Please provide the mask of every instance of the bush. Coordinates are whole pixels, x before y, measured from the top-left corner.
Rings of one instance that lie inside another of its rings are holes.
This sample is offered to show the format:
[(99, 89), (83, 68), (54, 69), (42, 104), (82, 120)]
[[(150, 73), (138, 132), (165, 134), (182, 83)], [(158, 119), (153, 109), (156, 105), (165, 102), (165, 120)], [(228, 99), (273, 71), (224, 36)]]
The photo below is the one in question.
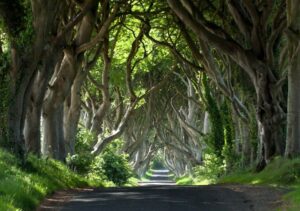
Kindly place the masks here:
[(91, 143), (93, 142), (93, 138), (92, 134), (86, 129), (84, 128), (79, 128), (76, 138), (76, 142), (75, 149), (77, 153), (73, 155), (68, 154), (68, 155), (66, 159), (67, 165), (74, 171), (80, 174), (88, 174), (91, 169), (91, 165), (93, 161), (93, 157), (90, 152), (91, 152)]
[(89, 172), (90, 171), (90, 167), (93, 160), (92, 155), (89, 153), (85, 153), (87, 154), (76, 154), (71, 156), (69, 153), (66, 159), (67, 165), (74, 171), (80, 174), (85, 174)]
[(230, 145), (226, 144), (225, 144), (222, 151), (222, 155), (224, 159), (223, 161), (226, 173), (231, 171), (237, 168), (241, 161), (240, 161), (241, 159), (240, 158)]
[(124, 154), (118, 153), (122, 147), (123, 141), (119, 140), (116, 140), (109, 145), (100, 156), (94, 157), (91, 153), (91, 144), (93, 141), (93, 135), (87, 130), (83, 128), (80, 128), (77, 134), (76, 146), (75, 146), (77, 154), (73, 155), (68, 155), (67, 159), (67, 163), (70, 168), (78, 173), (88, 175), (89, 179), (93, 180), (96, 185), (98, 180), (102, 183), (104, 180), (105, 182), (112, 181), (116, 185), (121, 186), (128, 182), (130, 177), (133, 175), (132, 170), (127, 160), (127, 156)]
[(224, 174), (225, 170), (225, 167), (223, 163), (223, 160), (215, 155), (214, 153), (206, 153), (204, 156), (203, 165), (200, 165), (193, 168), (193, 173), (197, 180), (198, 181), (204, 180), (208, 180), (212, 183), (214, 183), (220, 176)]
[(125, 154), (117, 154), (111, 151), (112, 150), (108, 150), (102, 155), (103, 161), (103, 171), (105, 176), (114, 183), (119, 186), (123, 185), (128, 182), (129, 178), (133, 176), (132, 170), (128, 162), (127, 157)]
[(109, 181), (106, 175), (105, 174), (103, 167), (104, 163), (103, 157), (102, 156), (98, 156), (94, 158), (91, 164), (89, 174), (88, 172), (88, 177), (93, 179), (97, 181), (97, 180), (104, 181), (108, 182)]
[(128, 162), (127, 160), (127, 156), (124, 154), (118, 154), (114, 152), (111, 150), (106, 150), (104, 153), (96, 157), (93, 161), (91, 165), (91, 169), (89, 175), (90, 178), (93, 178), (98, 180), (107, 181), (111, 181), (116, 185), (120, 186), (126, 184), (132, 176), (133, 175), (131, 167)]
[(179, 185), (193, 185), (194, 183), (194, 182), (193, 178), (192, 178), (188, 176), (182, 176), (184, 177), (180, 177), (176, 179), (176, 184)]

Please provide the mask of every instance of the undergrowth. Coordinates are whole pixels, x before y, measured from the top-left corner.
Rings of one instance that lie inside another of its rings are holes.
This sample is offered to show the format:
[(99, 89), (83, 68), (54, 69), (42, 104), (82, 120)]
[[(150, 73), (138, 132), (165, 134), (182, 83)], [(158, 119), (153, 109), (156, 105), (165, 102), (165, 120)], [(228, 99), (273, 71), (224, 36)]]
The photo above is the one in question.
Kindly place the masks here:
[(195, 183), (194, 179), (192, 177), (188, 176), (181, 176), (183, 177), (176, 178), (176, 184), (179, 185), (194, 185)]
[[(293, 211), (300, 210), (300, 158), (294, 159), (293, 160), (287, 159), (281, 157), (277, 157), (270, 163), (267, 166), (264, 170), (258, 173), (252, 168), (241, 170), (236, 170), (228, 174), (221, 170), (222, 165), (218, 171), (215, 165), (212, 164), (215, 162), (207, 162), (205, 165), (195, 168), (192, 176), (184, 176), (176, 179), (176, 183), (179, 185), (198, 185), (221, 184), (242, 184), (259, 185), (263, 185), (275, 187), (280, 187), (289, 188), (291, 191), (284, 196), (284, 200), (287, 202), (284, 206), (283, 210)], [(224, 174), (220, 175), (221, 171)]]
[(29, 156), (26, 160), (25, 164), (21, 164), (19, 160), (9, 153), (0, 149), (0, 210), (10, 211), (15, 210), (34, 210), (47, 194), (48, 195), (59, 189), (66, 189), (78, 187), (95, 186), (95, 185), (99, 186), (104, 185), (99, 181), (86, 179), (82, 176), (80, 176), (72, 171), (59, 161), (55, 161), (51, 159), (39, 159), (34, 156)]
[(286, 210), (300, 210), (300, 158), (295, 159), (291, 160), (278, 157), (273, 160), (262, 172), (256, 173), (251, 169), (243, 171), (233, 173), (229, 175), (221, 177), (218, 181), (219, 184), (230, 183), (248, 184), (259, 185), (268, 185), (278, 187), (288, 187), (292, 191), (285, 195), (285, 199), (288, 203)]

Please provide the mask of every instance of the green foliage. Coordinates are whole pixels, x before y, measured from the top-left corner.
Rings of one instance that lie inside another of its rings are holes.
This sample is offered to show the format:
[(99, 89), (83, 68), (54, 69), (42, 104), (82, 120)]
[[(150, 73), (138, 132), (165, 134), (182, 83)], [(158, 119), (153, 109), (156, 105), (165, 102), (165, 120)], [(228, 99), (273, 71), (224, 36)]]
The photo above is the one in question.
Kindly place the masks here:
[(156, 156), (153, 161), (152, 161), (150, 165), (152, 169), (163, 169), (165, 168), (163, 159), (159, 156)]
[(132, 169), (128, 162), (128, 158), (127, 155), (123, 154), (117, 154), (113, 147), (109, 146), (103, 153), (95, 158), (92, 163), (89, 175), (89, 177), (93, 178), (97, 178), (99, 180), (111, 181), (116, 185), (120, 186), (124, 185), (129, 182), (131, 181), (129, 180), (133, 175)]
[(176, 184), (181, 185), (205, 185), (212, 184), (216, 183), (221, 176), (224, 175), (226, 169), (222, 159), (212, 152), (211, 149), (207, 149), (203, 157), (203, 164), (194, 167), (193, 170), (192, 176), (185, 176), (177, 178), (176, 179)]
[(62, 163), (49, 159), (38, 159), (36, 156), (29, 155), (24, 166), (20, 166), (21, 162), (11, 154), (0, 149), (0, 210), (34, 210), (35, 208), (45, 196), (54, 192), (55, 190), (60, 189), (88, 186), (90, 182), (71, 171)]
[(0, 23), (1, 28), (2, 28), (12, 37), (17, 37), (20, 31), (24, 29), (24, 20), (25, 10), (24, 5), (20, 2), (22, 1), (14, 0), (2, 0), (1, 4)]
[(151, 178), (153, 174), (152, 171), (147, 171), (144, 176), (146, 179), (150, 179)]
[(83, 127), (79, 127), (77, 132), (76, 137), (75, 151), (79, 153), (91, 152), (91, 146), (94, 140), (93, 134), (87, 129)]
[(207, 142), (208, 146), (212, 148), (214, 153), (219, 157), (223, 156), (222, 155), (222, 151), (224, 143), (224, 133), (222, 117), (216, 101), (212, 96), (211, 94), (211, 90), (208, 84), (208, 80), (206, 75), (203, 76), (204, 93), (205, 99), (207, 103), (207, 111), (208, 111), (211, 124), (211, 132), (207, 140)]
[(226, 100), (225, 99), (221, 107), (221, 108), (223, 119), (224, 128), (225, 132), (225, 144), (230, 145), (231, 148), (232, 146), (232, 141), (234, 138), (234, 131), (232, 119), (231, 114), (229, 110), (228, 104)]
[(235, 172), (226, 176), (222, 177), (219, 181), (221, 183), (230, 183), (234, 181), (239, 183), (252, 184), (261, 184), (284, 185), (288, 185), (296, 183), (300, 183), (300, 158), (291, 160), (279, 157), (277, 157), (270, 163), (267, 166), (264, 170), (258, 173), (251, 169), (245, 170), (246, 171)]
[(7, 147), (7, 116), (8, 112), (9, 96), (9, 72), (8, 74), (9, 68), (9, 62), (8, 53), (4, 53), (0, 54), (0, 104), (0, 146), (4, 146)]
[(27, 0), (19, 1), (14, 0), (12, 1), (3, 1), (1, 7), (1, 15), (0, 26), (8, 35), (9, 41), (14, 47), (24, 51), (30, 48), (33, 40), (34, 30), (32, 13), (31, 2)]
[(91, 178), (96, 181), (107, 181), (109, 180), (105, 174), (105, 172), (103, 168), (104, 162), (103, 158), (102, 156), (98, 156), (94, 158), (90, 166), (89, 173), (88, 172), (88, 177)]
[(103, 166), (104, 173), (107, 177), (110, 180), (119, 186), (123, 185), (128, 182), (129, 178), (133, 175), (132, 170), (128, 162), (127, 157), (126, 155), (122, 154), (117, 154), (111, 150), (107, 150), (102, 156), (104, 161)]
[(66, 159), (68, 166), (73, 170), (78, 173), (82, 174), (86, 174), (90, 171), (91, 165), (93, 161), (93, 157), (90, 152), (91, 152), (91, 144), (93, 141), (93, 136), (87, 129), (83, 128), (79, 128), (76, 137), (76, 141), (75, 150), (77, 153), (73, 155), (68, 155)]
[(221, 158), (212, 153), (207, 152), (207, 153), (204, 154), (203, 163), (203, 165), (200, 165), (193, 168), (193, 172), (194, 176), (196, 179), (196, 183), (200, 183), (204, 181), (203, 180), (208, 183), (214, 183), (220, 176), (224, 174), (225, 170), (225, 167)]
[(91, 163), (92, 163), (92, 155), (89, 153), (85, 153), (81, 154), (75, 154), (71, 156), (69, 153), (66, 159), (68, 166), (74, 171), (80, 174), (84, 174), (89, 172)]
[[(256, 118), (252, 118), (250, 121), (249, 128), (250, 126), (250, 141), (251, 145), (255, 152), (256, 150), (257, 152), (259, 140), (258, 130), (257, 127), (258, 129)], [(284, 138), (283, 140), (285, 140)]]
[(283, 186), (288, 186), (293, 188), (291, 192), (284, 197), (291, 202), (286, 210), (299, 210), (300, 198), (300, 158), (294, 159), (293, 160), (277, 157), (270, 163), (267, 166), (264, 170), (258, 173), (251, 169), (249, 169), (244, 171), (234, 172), (231, 174), (220, 178), (218, 183), (236, 183), (249, 184), (262, 185)]
[(139, 181), (141, 181), (135, 177), (130, 177), (127, 182), (124, 186), (131, 187), (135, 187), (139, 185)]
[(182, 177), (176, 178), (176, 184), (179, 185), (192, 185), (196, 182), (193, 180), (194, 179), (188, 176), (184, 176)]
[(33, 38), (34, 34), (33, 21), (33, 19), (31, 11), (30, 4), (26, 4), (25, 6), (26, 14), (23, 18), (24, 18), (24, 29), (15, 40), (18, 45), (19, 48), (21, 49), (25, 49), (32, 45)]
[(222, 151), (222, 155), (224, 158), (223, 162), (225, 167), (226, 171), (227, 172), (231, 171), (235, 169), (239, 163), (240, 158), (233, 149), (231, 145), (225, 144)]
[(78, 173), (86, 175), (91, 179), (97, 184), (97, 181), (111, 181), (118, 186), (123, 185), (128, 182), (130, 177), (132, 177), (132, 170), (129, 164), (127, 159), (127, 155), (118, 153), (122, 146), (123, 142), (120, 140), (116, 140), (107, 147), (101, 155), (94, 157), (91, 153), (91, 147), (93, 140), (93, 136), (87, 129), (79, 128), (77, 135), (76, 144), (75, 148), (77, 153), (71, 156), (69, 154), (67, 158), (67, 163), (69, 167)]
[(238, 157), (234, 149), (233, 141), (234, 137), (234, 131), (232, 118), (226, 99), (221, 106), (222, 115), (223, 119), (222, 117), (224, 127), (225, 141), (222, 152), (222, 156), (224, 157), (224, 162), (226, 170), (227, 171), (232, 170), (238, 159)]

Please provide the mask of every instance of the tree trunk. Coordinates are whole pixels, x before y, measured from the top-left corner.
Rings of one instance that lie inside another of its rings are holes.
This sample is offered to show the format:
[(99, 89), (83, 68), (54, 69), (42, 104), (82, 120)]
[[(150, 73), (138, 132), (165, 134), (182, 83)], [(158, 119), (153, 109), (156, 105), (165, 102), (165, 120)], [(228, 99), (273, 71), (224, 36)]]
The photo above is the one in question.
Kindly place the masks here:
[(33, 58), (29, 55), (23, 61), (20, 56), (13, 48), (12, 53), (13, 65), (12, 71), (16, 71), (16, 75), (12, 76), (12, 83), (10, 91), (10, 101), (8, 115), (8, 126), (9, 140), (12, 145), (17, 156), (24, 157), (25, 153), (25, 143), (23, 131), (25, 123), (26, 112), (28, 105), (33, 81), (36, 71), (37, 61), (33, 61), (30, 66), (25, 64)]
[(54, 71), (57, 62), (60, 55), (60, 50), (48, 50), (47, 56), (44, 60), (44, 64), (42, 68), (36, 77), (35, 81), (33, 86), (28, 109), (26, 115), (24, 130), (25, 141), (26, 147), (26, 152), (35, 153), (33, 154), (39, 155), (41, 151), (41, 114), (43, 102), (47, 89), (49, 81)]
[(25, 145), (22, 131), (22, 127), (23, 121), (22, 114), (25, 108), (24, 109), (23, 102), (24, 93), (25, 92), (21, 91), (17, 94), (12, 97), (15, 99), (11, 99), (10, 106), (9, 104), (8, 119), (8, 129), (9, 141), (11, 145), (12, 149), (14, 149), (15, 154), (22, 157), (24, 155), (25, 149)]
[(263, 144), (263, 148), (264, 154), (261, 162), (268, 164), (272, 158), (276, 155), (282, 155), (281, 147), (277, 144), (281, 139), (281, 122), (283, 118), (283, 113), (280, 107), (280, 101), (281, 99), (276, 97), (276, 96), (273, 92), (272, 85), (274, 85), (274, 82), (268, 80), (271, 78), (268, 76), (264, 76), (259, 80), (257, 90), (256, 88), (257, 94), (257, 105), (256, 103), (257, 111), (257, 118), (259, 122), (261, 131), (260, 132), (261, 139)]
[(56, 108), (56, 109), (51, 111), (47, 113), (46, 117), (44, 113), (43, 115), (43, 128), (44, 128), (42, 148), (42, 154), (49, 157), (63, 161), (65, 160), (66, 153), (65, 148), (63, 136), (63, 124), (62, 126), (63, 120), (63, 106), (61, 105)]
[[(257, 31), (268, 27), (263, 15), (257, 13), (257, 16), (251, 16), (252, 26), (252, 33), (248, 35), (251, 36), (250, 42), (252, 46), (253, 51), (250, 51), (242, 46), (231, 38), (223, 38), (228, 36), (220, 33), (224, 32), (226, 34), (225, 30), (218, 27), (214, 29), (205, 25), (205, 20), (201, 20), (202, 13), (193, 3), (193, 1), (183, 0), (179, 1), (173, 0), (168, 0), (168, 4), (178, 17), (196, 34), (197, 38), (208, 43), (222, 52), (222, 53), (227, 55), (247, 73), (256, 90), (257, 98), (257, 117), (261, 125), (262, 131), (262, 138), (264, 146), (264, 154), (262, 163), (268, 163), (276, 153), (280, 154), (281, 148), (277, 143), (281, 143), (280, 135), (283, 110), (280, 107), (281, 101), (280, 97), (281, 87), (277, 84), (278, 82), (271, 68), (276, 65), (272, 63), (272, 56), (274, 45), (270, 44), (269, 46), (261, 42), (260, 37), (257, 37)], [(278, 30), (277, 35), (274, 31), (276, 38), (280, 38), (280, 34), (286, 23), (282, 21), (276, 30)], [(253, 2), (245, 2), (253, 6), (252, 10), (257, 10)], [(264, 27), (260, 27), (256, 23), (260, 21), (264, 23)], [(263, 33), (268, 33), (267, 31), (263, 31)], [(270, 40), (266, 40), (266, 42), (271, 42)], [(269, 49), (270, 45), (273, 49)]]
[[(53, 156), (58, 159), (59, 153), (59, 148), (58, 144), (62, 141), (57, 139), (61, 137), (59, 133), (59, 122), (57, 122), (59, 118), (59, 110), (66, 97), (68, 96), (76, 73), (74, 53), (72, 50), (64, 49), (64, 57), (62, 61), (61, 66), (56, 74), (53, 80), (52, 84), (49, 85), (49, 89), (44, 101), (43, 108), (44, 132), (44, 148), (43, 153), (48, 156)], [(50, 151), (53, 150), (53, 152)]]
[(57, 159), (61, 161), (65, 162), (66, 155), (66, 146), (64, 137), (63, 122), (64, 112), (64, 108), (63, 104), (61, 104), (55, 113), (58, 115), (56, 116), (57, 120), (56, 123), (57, 121), (56, 128), (57, 133), (58, 151), (58, 155)]
[(71, 95), (66, 99), (64, 107), (64, 138), (66, 145), (66, 153), (70, 153), (72, 156), (75, 152), (75, 143), (77, 131), (77, 128), (80, 116), (81, 106), (81, 94), (80, 96), (81, 87), (86, 77), (86, 75), (83, 71), (79, 71), (81, 72), (78, 72), (74, 81), (71, 91)]
[(294, 157), (300, 154), (300, 88), (299, 84), (300, 78), (300, 24), (300, 2), (297, 0), (287, 0), (287, 5), (288, 27), (287, 31), (288, 39), (289, 56), (288, 79), (288, 100), (287, 123), (287, 136), (286, 145), (285, 156), (290, 157)]
[(59, 152), (58, 154), (59, 147), (57, 127), (58, 122), (57, 121), (57, 115), (58, 115), (56, 111), (51, 112), (53, 113), (48, 112), (47, 115), (43, 114), (43, 136), (42, 153), (45, 157), (46, 156), (52, 157), (58, 159), (59, 155)]
[(242, 161), (244, 166), (249, 166), (251, 157), (251, 147), (249, 133), (249, 127), (242, 121), (240, 121), (240, 129), (242, 148)]
[[(77, 73), (82, 67), (82, 63), (84, 58), (84, 54), (85, 50), (78, 50), (82, 45), (87, 43), (90, 41), (92, 32), (94, 28), (94, 24), (96, 17), (96, 13), (99, 0), (93, 0), (91, 1), (87, 1), (85, 7), (89, 8), (85, 15), (81, 21), (78, 27), (75, 38), (73, 42), (73, 46), (70, 46), (64, 49), (64, 57), (61, 63), (59, 70), (52, 78), (52, 82), (49, 87), (49, 89), (44, 101), (43, 110), (43, 116), (45, 123), (44, 134), (45, 132), (44, 141), (44, 145), (51, 144), (56, 144), (62, 146), (49, 146), (48, 149), (53, 150), (60, 150), (62, 151), (54, 152), (46, 151), (47, 154), (52, 155), (60, 157), (60, 159), (64, 160), (63, 156), (65, 155), (65, 151), (63, 129), (63, 116), (58, 116), (60, 111), (56, 111), (61, 108), (63, 113), (63, 104), (65, 100), (70, 94), (73, 83)], [(61, 138), (58, 140), (51, 140), (54, 138)], [(58, 118), (61, 122), (57, 122)], [(44, 147), (47, 149), (47, 146)], [(54, 133), (56, 134), (49, 134)]]
[(210, 127), (209, 114), (206, 110), (205, 112), (203, 126), (203, 134), (207, 134), (210, 133), (211, 130)]
[(41, 148), (40, 137), (40, 126), (41, 108), (41, 104), (37, 105), (34, 105), (32, 101), (31, 104), (28, 109), (27, 111), (24, 129), (25, 142), (26, 152), (28, 153), (32, 153), (36, 155), (40, 155)]
[[(24, 154), (25, 146), (23, 131), (25, 123), (26, 114), (31, 94), (32, 87), (38, 68), (38, 64), (43, 60), (43, 52), (45, 49), (46, 44), (55, 33), (57, 29), (57, 22), (59, 22), (60, 10), (63, 4), (63, 1), (53, 0), (55, 1), (37, 0), (31, 0), (32, 23), (24, 16), (27, 11), (21, 1), (10, 1), (1, 2), (0, 10), (3, 17), (5, 28), (7, 29), (10, 39), (12, 64), (11, 71), (12, 84), (11, 88), (11, 97), (8, 116), (9, 136), (10, 142), (15, 145), (15, 150), (17, 154)], [(30, 30), (35, 33), (28, 34)], [(33, 28), (28, 30), (31, 25)]]

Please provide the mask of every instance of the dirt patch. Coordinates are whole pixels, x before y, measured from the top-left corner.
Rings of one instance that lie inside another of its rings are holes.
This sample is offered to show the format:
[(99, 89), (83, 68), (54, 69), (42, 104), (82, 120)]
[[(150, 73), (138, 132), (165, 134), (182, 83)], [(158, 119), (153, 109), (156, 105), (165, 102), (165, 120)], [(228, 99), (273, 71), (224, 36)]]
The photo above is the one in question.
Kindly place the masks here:
[(67, 202), (71, 200), (75, 194), (82, 192), (86, 192), (93, 191), (93, 189), (89, 188), (76, 188), (78, 189), (73, 189), (57, 191), (51, 195), (45, 198), (43, 201), (36, 210), (37, 211), (56, 211), (60, 210), (60, 206), (61, 207)]
[(226, 187), (236, 192), (239, 192), (244, 195), (245, 199), (244, 203), (248, 203), (252, 210), (256, 211), (275, 210), (279, 208), (283, 208), (281, 209), (279, 210), (285, 210), (284, 207), (288, 206), (287, 205), (285, 201), (283, 199), (283, 195), (290, 191), (286, 188), (277, 188), (261, 186), (249, 185), (223, 185), (221, 186)]

